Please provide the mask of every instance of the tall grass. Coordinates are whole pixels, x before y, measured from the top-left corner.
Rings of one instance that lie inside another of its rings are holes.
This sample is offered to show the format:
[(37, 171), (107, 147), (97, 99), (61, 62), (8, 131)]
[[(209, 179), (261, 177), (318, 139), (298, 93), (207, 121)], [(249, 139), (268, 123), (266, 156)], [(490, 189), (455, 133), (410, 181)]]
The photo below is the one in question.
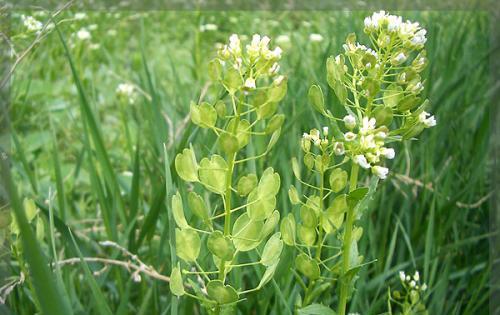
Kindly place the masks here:
[[(287, 117), (276, 149), (264, 162), (280, 172), (282, 187), (299, 186), (291, 174), (290, 159), (299, 154), (299, 136), (313, 126), (322, 127), (322, 120), (307, 103), (307, 89), (312, 84), (324, 84), (326, 58), (339, 52), (347, 34), (354, 31), (361, 33), (362, 21), (367, 12), (321, 12), (89, 12), (86, 19), (74, 21), (72, 12), (64, 12), (60, 24), (18, 67), (11, 82), (12, 166), (13, 182), (22, 197), (36, 200), (45, 233), (37, 239), (23, 218), (20, 201), (12, 204), (24, 236), (22, 245), (15, 240), (3, 244), (11, 250), (9, 271), (12, 278), (0, 282), (0, 287), (25, 272), (26, 282), (16, 285), (6, 300), (13, 314), (34, 314), (38, 309), (48, 314), (58, 314), (46, 305), (71, 307), (75, 314), (189, 314), (201, 311), (193, 299), (171, 297), (167, 282), (143, 274), (137, 282), (127, 269), (94, 262), (60, 265), (60, 282), (44, 281), (57, 271), (46, 263), (72, 258), (98, 257), (124, 261), (132, 259), (115, 247), (104, 247), (100, 242), (110, 240), (125, 248), (161, 274), (168, 275), (175, 262), (171, 233), (173, 228), (168, 201), (179, 180), (172, 166), (172, 158), (190, 143), (205, 156), (213, 151), (213, 136), (193, 126), (187, 119), (189, 101), (212, 97), (215, 92), (208, 85), (206, 63), (213, 55), (215, 42), (223, 42), (231, 33), (246, 34), (291, 35), (291, 47), (285, 50), (281, 70), (289, 76), (288, 94), (282, 107)], [(388, 287), (397, 288), (397, 271), (419, 269), (428, 285), (428, 308), (431, 314), (487, 314), (490, 267), (488, 260), (488, 198), (493, 190), (487, 176), (492, 165), (488, 158), (490, 97), (493, 92), (489, 76), (488, 59), (497, 54), (497, 48), (489, 46), (489, 21), (486, 13), (460, 12), (399, 12), (406, 18), (419, 21), (428, 29), (428, 67), (425, 89), (439, 125), (423, 135), (420, 141), (399, 148), (390, 178), (383, 184), (362, 223), (364, 232), (359, 251), (366, 253), (366, 261), (377, 260), (362, 270), (350, 309), (365, 314), (379, 314), (386, 311)], [(290, 314), (297, 297), (295, 278), (290, 273), (292, 250), (286, 249), (275, 276), (275, 281), (237, 307), (241, 314)], [(116, 85), (131, 81), (141, 92), (133, 105), (115, 96)], [(283, 217), (292, 210), (285, 189), (281, 189), (277, 205)], [(78, 40), (74, 35), (81, 27), (97, 26), (87, 41)], [(24, 47), (29, 39), (29, 35), (12, 37), (15, 47)], [(341, 110), (330, 92), (326, 99), (332, 113)], [(253, 272), (239, 276), (252, 287), (258, 284)], [(247, 153), (260, 152), (266, 144), (255, 142), (248, 145)], [(24, 32), (18, 17), (13, 16), (13, 35)], [(199, 25), (216, 23), (218, 31), (200, 32)], [(310, 33), (321, 33), (325, 39), (318, 44), (309, 40)], [(261, 169), (260, 161), (250, 165), (249, 169)], [(336, 293), (333, 300), (324, 299), (323, 304), (336, 303)], [(97, 50), (89, 49), (92, 43), (101, 45)], [(54, 297), (56, 290), (64, 291), (60, 298)], [(4, 238), (11, 239), (11, 234), (6, 230)]]

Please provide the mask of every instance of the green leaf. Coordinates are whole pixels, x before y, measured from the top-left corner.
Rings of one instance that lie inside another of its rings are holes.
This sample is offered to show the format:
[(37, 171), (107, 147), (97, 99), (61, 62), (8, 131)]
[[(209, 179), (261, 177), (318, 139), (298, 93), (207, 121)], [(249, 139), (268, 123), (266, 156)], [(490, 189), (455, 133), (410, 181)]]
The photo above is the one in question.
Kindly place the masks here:
[(190, 114), (192, 122), (197, 125), (203, 128), (213, 128), (217, 120), (217, 112), (215, 108), (207, 102), (201, 103), (203, 104), (197, 105), (191, 101), (190, 108)]
[(320, 86), (318, 85), (312, 85), (309, 90), (308, 95), (308, 97), (309, 101), (317, 111), (323, 114), (325, 113), (324, 100), (323, 93)]
[(320, 304), (314, 303), (316, 304), (311, 304), (305, 307), (298, 310), (298, 315), (336, 315), (335, 311), (330, 308), (327, 306)]
[(185, 292), (181, 273), (180, 268), (180, 264), (178, 263), (177, 262), (177, 266), (173, 268), (171, 273), (169, 286), (170, 288), (171, 293), (179, 297), (185, 294)]
[(282, 237), (283, 241), (288, 245), (291, 246), (295, 245), (296, 231), (296, 224), (295, 219), (292, 213), (289, 213), (282, 221), (280, 226), (280, 230)]
[(225, 193), (227, 168), (228, 168), (226, 161), (219, 155), (212, 155), (211, 159), (203, 158), (200, 163), (199, 174), (200, 182), (209, 190), (213, 192), (221, 195)]
[(329, 180), (330, 186), (334, 193), (337, 193), (344, 189), (347, 183), (348, 177), (348, 175), (346, 171), (339, 168), (335, 168), (330, 174)]
[(306, 255), (307, 254), (301, 253), (303, 254), (298, 255), (295, 260), (295, 265), (298, 271), (305, 275), (307, 277), (311, 280), (315, 280), (319, 278), (320, 276), (320, 270), (318, 265), (316, 261)]
[(182, 230), (176, 229), (175, 238), (176, 244), (177, 256), (187, 262), (194, 262), (198, 258), (200, 250), (200, 245), (201, 243), (200, 238), (197, 232), (191, 229), (184, 229)]
[(184, 215), (183, 204), (181, 195), (180, 195), (178, 191), (172, 198), (172, 208), (174, 219), (178, 227), (182, 229), (185, 229), (189, 227)]
[(264, 225), (263, 221), (255, 221), (251, 220), (247, 213), (244, 213), (234, 222), (232, 234), (233, 236), (233, 243), (237, 250), (242, 252), (252, 250), (260, 244), (261, 240), (260, 236)]
[(235, 249), (233, 244), (229, 238), (223, 235), (222, 231), (215, 231), (210, 234), (207, 240), (207, 246), (210, 252), (222, 260), (227, 261), (232, 259), (235, 252)]
[(252, 173), (247, 175), (240, 178), (237, 184), (237, 190), (239, 195), (241, 196), (245, 196), (249, 194), (257, 185), (258, 179), (256, 175)]
[(317, 234), (315, 228), (305, 226), (299, 223), (298, 228), (298, 236), (301, 241), (304, 245), (311, 246), (315, 244)]
[(397, 106), (400, 101), (403, 97), (403, 91), (402, 87), (394, 83), (393, 83), (388, 86), (387, 87), (383, 94), (383, 101), (385, 105), (389, 107), (393, 107)]
[(208, 283), (206, 288), (208, 296), (219, 304), (224, 304), (233, 303), (238, 300), (238, 295), (235, 289), (229, 285), (225, 286), (221, 280), (213, 280)]
[(199, 167), (197, 163), (196, 158), (192, 149), (185, 148), (182, 153), (177, 154), (175, 161), (175, 168), (179, 176), (184, 180), (188, 182), (194, 182), (199, 181), (197, 172)]
[(260, 261), (264, 266), (269, 267), (273, 265), (278, 263), (280, 258), (283, 247), (283, 242), (281, 239), (281, 233), (277, 232), (272, 236), (268, 240), (263, 250), (262, 256)]
[(202, 197), (196, 193), (192, 191), (188, 193), (188, 205), (190, 209), (193, 213), (195, 215), (202, 220), (209, 226), (211, 226), (211, 222), (209, 219), (209, 212), (207, 207)]

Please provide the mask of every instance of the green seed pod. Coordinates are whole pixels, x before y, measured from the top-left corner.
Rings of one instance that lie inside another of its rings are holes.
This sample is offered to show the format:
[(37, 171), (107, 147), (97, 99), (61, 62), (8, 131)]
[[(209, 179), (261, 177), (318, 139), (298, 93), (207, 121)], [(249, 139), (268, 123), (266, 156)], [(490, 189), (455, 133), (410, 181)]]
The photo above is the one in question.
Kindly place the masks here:
[(207, 247), (212, 254), (225, 261), (229, 261), (233, 258), (235, 251), (234, 245), (228, 237), (224, 236), (221, 231), (213, 231), (209, 236), (207, 240)]
[(298, 227), (298, 237), (299, 239), (304, 245), (309, 246), (313, 246), (315, 243), (317, 234), (315, 228), (308, 227), (301, 224), (299, 224)]
[(315, 161), (315, 159), (313, 155), (314, 154), (308, 153), (304, 155), (303, 161), (306, 167), (310, 170), (314, 167)]
[(283, 247), (283, 242), (281, 239), (281, 235), (278, 231), (277, 233), (270, 237), (265, 246), (262, 253), (261, 262), (264, 266), (268, 267), (278, 263)]
[(257, 185), (258, 179), (256, 175), (252, 173), (245, 176), (241, 177), (239, 181), (238, 180), (237, 188), (238, 194), (241, 196), (245, 196), (249, 194)]
[(233, 135), (229, 133), (222, 133), (219, 138), (219, 144), (220, 148), (224, 151), (227, 156), (229, 156), (234, 153), (238, 151), (239, 147), (238, 143), (238, 139)]
[(223, 101), (219, 100), (219, 102), (218, 100), (214, 106), (216, 110), (217, 114), (220, 118), (225, 118), (227, 110), (226, 105)]
[(300, 198), (296, 188), (292, 185), (291, 186), (288, 192), (289, 198), (292, 204), (295, 205), (296, 205), (300, 203)]
[(198, 176), (198, 169), (199, 167), (197, 163), (196, 158), (192, 149), (185, 149), (180, 153), (176, 155), (175, 162), (175, 168), (178, 175), (184, 180), (188, 182), (194, 182), (199, 181)]
[(208, 283), (206, 287), (208, 296), (219, 304), (227, 304), (236, 302), (238, 299), (238, 293), (234, 288), (229, 285), (225, 285), (221, 280), (213, 280)]
[(226, 186), (226, 175), (228, 167), (226, 162), (221, 156), (217, 155), (212, 155), (211, 159), (204, 158), (200, 161), (199, 174), (200, 182), (209, 190), (215, 193), (220, 194), (224, 194)]
[(310, 151), (311, 146), (311, 142), (310, 140), (306, 138), (302, 138), (301, 141), (301, 147), (304, 152), (307, 153)]
[(263, 221), (255, 221), (251, 220), (247, 213), (243, 213), (234, 223), (232, 232), (233, 240), (234, 245), (237, 250), (242, 252), (249, 251), (255, 248), (260, 244), (261, 240), (260, 236), (264, 225)]
[(208, 74), (211, 81), (215, 82), (221, 80), (222, 68), (221, 62), (217, 59), (212, 59), (208, 64)]
[(243, 84), (243, 81), (239, 72), (239, 71), (231, 67), (224, 73), (223, 84), (226, 89), (229, 93), (229, 94), (233, 94), (238, 90), (240, 89)]
[(174, 219), (178, 227), (182, 229), (185, 229), (189, 227), (184, 215), (183, 204), (182, 199), (178, 191), (172, 198), (172, 211)]
[(288, 245), (291, 246), (295, 245), (296, 231), (296, 226), (295, 219), (292, 213), (290, 213), (285, 217), (284, 217), (282, 221), (280, 226), (280, 230), (282, 237), (283, 241)]
[(386, 106), (380, 106), (375, 109), (372, 114), (375, 119), (376, 119), (377, 125), (378, 126), (389, 126), (393, 119), (393, 111), (390, 107)]
[(319, 112), (323, 114), (325, 111), (324, 104), (324, 100), (323, 93), (320, 86), (318, 85), (312, 85), (309, 90), (308, 95), (309, 102), (312, 104), (313, 108), (314, 108)]
[(389, 85), (386, 89), (383, 94), (383, 100), (384, 104), (388, 107), (396, 107), (403, 97), (403, 91), (402, 87), (394, 83)]
[(184, 260), (186, 262), (194, 262), (198, 258), (200, 250), (201, 241), (199, 236), (197, 232), (193, 230), (188, 228), (189, 229), (181, 229), (183, 230), (176, 229), (175, 235), (176, 247), (176, 252), (177, 256)]
[(300, 209), (300, 217), (303, 225), (310, 228), (314, 228), (316, 227), (318, 223), (318, 219), (314, 210), (306, 206), (302, 206)]
[(197, 125), (203, 128), (214, 128), (217, 118), (217, 113), (214, 107), (209, 104), (210, 103), (204, 102), (199, 105), (194, 104), (196, 103), (191, 102), (190, 109), (190, 114), (192, 122)]
[(309, 257), (305, 254), (301, 253), (303, 254), (298, 255), (295, 260), (295, 265), (298, 271), (305, 275), (307, 277), (311, 280), (315, 280), (319, 278), (320, 276), (320, 270), (318, 265), (316, 261)]
[(173, 268), (171, 273), (169, 286), (172, 293), (173, 294), (179, 297), (185, 294), (182, 277), (180, 270), (180, 265), (181, 264), (177, 263), (177, 266)]
[(273, 82), (267, 94), (267, 101), (269, 102), (276, 103), (282, 100), (286, 94), (287, 92), (287, 77), (282, 75), (279, 75)]
[(421, 99), (418, 97), (414, 95), (407, 95), (406, 97), (401, 100), (397, 106), (398, 111), (402, 112), (413, 109), (416, 106), (420, 103)]
[(212, 223), (209, 218), (209, 212), (207, 207), (202, 197), (196, 193), (192, 191), (188, 193), (188, 205), (193, 214), (195, 215), (202, 220), (204, 221), (207, 226), (212, 227)]
[(337, 193), (343, 189), (344, 189), (347, 183), (348, 175), (346, 171), (339, 168), (335, 168), (330, 174), (329, 180), (330, 186), (330, 187), (333, 191), (333, 192)]
[[(244, 119), (238, 121), (235, 119), (231, 119), (233, 120), (230, 120), (226, 129), (229, 132), (234, 134), (238, 141), (238, 145), (239, 149), (243, 148), (244, 147), (248, 144), (250, 137), (249, 131), (250, 127), (250, 124), (248, 120)], [(237, 127), (235, 132), (235, 125), (237, 122)]]
[(271, 118), (266, 127), (265, 132), (267, 134), (271, 134), (282, 126), (284, 122), (285, 118), (286, 117), (282, 114), (279, 114), (275, 115)]

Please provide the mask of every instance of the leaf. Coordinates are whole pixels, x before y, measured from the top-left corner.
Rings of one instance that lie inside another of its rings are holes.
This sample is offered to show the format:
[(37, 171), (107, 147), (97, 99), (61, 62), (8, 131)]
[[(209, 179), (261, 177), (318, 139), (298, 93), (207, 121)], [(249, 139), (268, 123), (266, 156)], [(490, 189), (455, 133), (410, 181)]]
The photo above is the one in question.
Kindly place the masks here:
[(176, 244), (177, 256), (187, 262), (194, 262), (198, 258), (200, 250), (200, 245), (201, 243), (200, 238), (197, 232), (191, 229), (184, 229), (182, 230), (176, 229), (175, 238)]
[(239, 195), (241, 196), (245, 196), (249, 194), (257, 185), (258, 179), (256, 175), (252, 173), (245, 176), (241, 177), (237, 184), (237, 190)]
[(235, 252), (235, 249), (233, 244), (229, 238), (223, 235), (222, 231), (215, 231), (210, 234), (207, 240), (207, 246), (210, 252), (222, 260), (227, 261), (232, 259)]
[(185, 229), (189, 227), (184, 215), (183, 204), (182, 199), (178, 191), (172, 198), (172, 208), (174, 219), (178, 227), (182, 229)]
[(221, 156), (217, 155), (212, 155), (211, 159), (203, 158), (200, 163), (199, 174), (200, 182), (209, 190), (213, 192), (221, 195), (225, 193), (226, 185), (226, 176), (228, 167), (226, 162)]
[(283, 241), (288, 245), (291, 246), (295, 245), (296, 231), (296, 226), (295, 219), (292, 213), (289, 213), (282, 221), (280, 226), (280, 230), (282, 237)]
[(261, 240), (260, 236), (262, 229), (264, 225), (263, 221), (255, 221), (251, 220), (247, 213), (243, 213), (234, 223), (232, 232), (234, 245), (237, 250), (242, 252), (252, 250), (260, 244)]
[(212, 128), (215, 126), (217, 119), (217, 112), (215, 108), (207, 102), (203, 102), (202, 104), (198, 105), (191, 101), (190, 108), (190, 114), (192, 122), (197, 125), (203, 128)]
[(312, 85), (309, 90), (308, 95), (308, 97), (309, 101), (317, 111), (323, 114), (325, 113), (324, 100), (323, 93), (320, 86), (318, 85)]
[(320, 270), (318, 265), (316, 261), (306, 255), (307, 254), (301, 253), (303, 254), (298, 255), (295, 260), (295, 265), (298, 271), (305, 275), (307, 277), (311, 280), (315, 280), (319, 278), (320, 276)]
[(272, 236), (268, 240), (263, 250), (262, 256), (260, 261), (264, 266), (269, 267), (273, 265), (278, 263), (280, 258), (283, 247), (283, 242), (281, 239), (281, 233), (277, 232)]
[(177, 154), (175, 161), (175, 168), (179, 176), (184, 180), (188, 182), (195, 182), (199, 181), (197, 173), (198, 169), (198, 165), (194, 153), (192, 149), (185, 148), (182, 153)]
[(179, 297), (185, 294), (185, 292), (181, 273), (180, 269), (180, 265), (181, 264), (177, 263), (177, 266), (173, 268), (171, 273), (169, 286), (172, 293), (173, 294)]
[(327, 306), (320, 304), (314, 303), (316, 304), (311, 304), (305, 307), (298, 310), (298, 315), (336, 315), (335, 311), (330, 308)]
[(224, 304), (233, 303), (238, 300), (238, 295), (235, 289), (229, 285), (225, 286), (221, 280), (213, 280), (208, 283), (206, 288), (208, 296), (219, 304)]

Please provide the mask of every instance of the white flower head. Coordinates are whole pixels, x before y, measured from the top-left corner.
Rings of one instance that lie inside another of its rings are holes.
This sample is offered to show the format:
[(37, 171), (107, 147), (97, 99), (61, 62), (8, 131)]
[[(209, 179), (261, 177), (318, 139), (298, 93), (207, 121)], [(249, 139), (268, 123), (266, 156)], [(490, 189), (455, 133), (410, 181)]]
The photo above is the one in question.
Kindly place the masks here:
[(323, 134), (325, 137), (328, 136), (329, 130), (330, 129), (326, 126), (325, 126), (321, 129), (323, 130)]
[(343, 121), (345, 125), (348, 129), (352, 129), (356, 126), (356, 122), (355, 117), (349, 114), (350, 115), (346, 115), (343, 119)]
[(419, 281), (420, 280), (420, 276), (418, 271), (415, 271), (415, 273), (413, 277), (415, 281)]
[(91, 34), (90, 33), (87, 29), (83, 28), (81, 28), (76, 34), (77, 38), (83, 41), (84, 40), (89, 40), (91, 38)]
[(353, 157), (354, 164), (355, 163), (359, 165), (363, 168), (365, 169), (369, 169), (371, 167), (366, 158), (364, 155), (357, 155)]
[(402, 52), (399, 53), (399, 54), (394, 57), (394, 60), (398, 63), (403, 63), (405, 60), (406, 62), (407, 56)]
[(388, 159), (394, 159), (395, 155), (395, 150), (392, 148), (388, 148), (382, 147), (380, 150), (380, 154), (384, 156)]
[(87, 14), (83, 12), (77, 12), (76, 14), (75, 12), (74, 19), (77, 20), (83, 20), (87, 18)]
[(336, 142), (334, 145), (334, 151), (335, 155), (339, 156), (344, 154), (345, 152), (344, 144), (341, 142)]
[(237, 34), (232, 34), (229, 38), (229, 44), (228, 48), (229, 52), (236, 56), (240, 55), (241, 53), (241, 43), (239, 38)]
[(431, 115), (431, 114), (424, 111), (418, 116), (419, 123), (420, 121), (426, 128), (430, 128), (431, 127), (436, 126), (437, 122), (435, 118), (435, 116)]
[(363, 117), (362, 121), (362, 125), (360, 129), (360, 133), (363, 134), (365, 134), (369, 132), (374, 129), (375, 129), (376, 125), (376, 119), (374, 118)]
[(357, 134), (354, 133), (349, 131), (344, 134), (344, 137), (346, 141), (350, 142), (356, 139), (357, 135)]
[(399, 274), (400, 279), (403, 283), (405, 280), (406, 276), (404, 271), (400, 271)]
[(32, 16), (29, 16), (21, 15), (21, 18), (24, 25), (30, 32), (36, 32), (41, 30), (43, 26), (43, 23), (37, 20)]
[(389, 169), (385, 167), (380, 166), (376, 165), (378, 166), (373, 166), (372, 169), (373, 174), (377, 176), (381, 179), (386, 179), (389, 172)]
[(412, 280), (411, 282), (410, 280), (410, 287), (414, 288), (416, 286), (416, 282)]
[(254, 89), (256, 88), (255, 79), (251, 78), (247, 78), (245, 82), (244, 86), (249, 89)]
[(323, 41), (323, 36), (321, 34), (313, 33), (309, 35), (309, 40), (312, 42), (319, 42)]
[(128, 99), (130, 103), (134, 103), (135, 101), (136, 93), (134, 85), (129, 83), (121, 83), (117, 86), (116, 91), (117, 95)]

